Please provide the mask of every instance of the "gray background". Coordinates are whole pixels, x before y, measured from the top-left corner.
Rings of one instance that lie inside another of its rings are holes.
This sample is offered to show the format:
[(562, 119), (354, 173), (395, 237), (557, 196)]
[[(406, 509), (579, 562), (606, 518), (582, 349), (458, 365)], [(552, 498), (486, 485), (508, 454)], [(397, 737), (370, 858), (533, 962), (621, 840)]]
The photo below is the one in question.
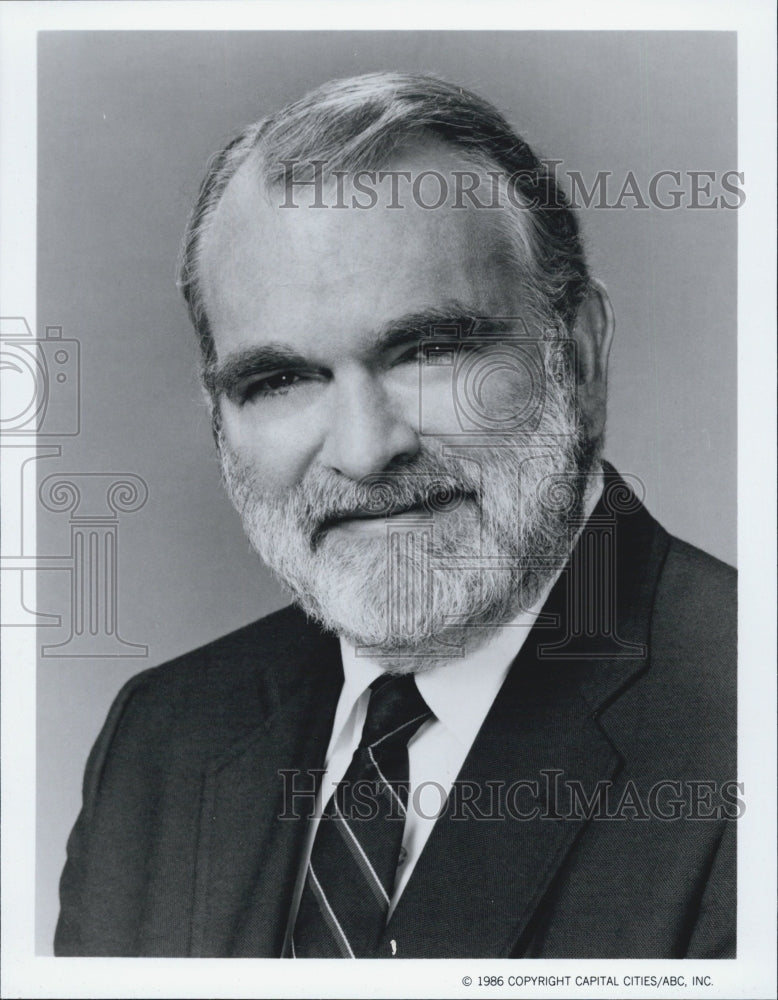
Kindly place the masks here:
[[(149, 646), (147, 659), (42, 659), (38, 675), (37, 948), (50, 954), (65, 839), (77, 813), (84, 761), (119, 684), (137, 671), (204, 643), (285, 603), (284, 597), (251, 553), (219, 483), (207, 420), (195, 376), (195, 344), (173, 282), (179, 241), (207, 159), (236, 129), (332, 77), (380, 69), (433, 72), (472, 88), (495, 103), (542, 155), (561, 159), (590, 182), (599, 170), (612, 170), (617, 187), (631, 169), (644, 187), (657, 170), (736, 170), (736, 39), (731, 33), (482, 32), (192, 33), (144, 32), (42, 33), (39, 43), (38, 332), (53, 324), (81, 342), (81, 433), (63, 441), (62, 457), (39, 462), (39, 478), (55, 472), (132, 472), (144, 478), (151, 494), (145, 508), (119, 522), (119, 623), (123, 638)], [(617, 330), (612, 357), (607, 456), (622, 472), (637, 475), (646, 483), (648, 508), (669, 530), (734, 564), (736, 555), (736, 211), (628, 209), (581, 211), (594, 273), (608, 285), (616, 310)], [(60, 554), (69, 548), (68, 516), (39, 511), (39, 553)], [(68, 616), (66, 573), (41, 573), (39, 608)], [(41, 643), (67, 639), (65, 626), (41, 631)]]

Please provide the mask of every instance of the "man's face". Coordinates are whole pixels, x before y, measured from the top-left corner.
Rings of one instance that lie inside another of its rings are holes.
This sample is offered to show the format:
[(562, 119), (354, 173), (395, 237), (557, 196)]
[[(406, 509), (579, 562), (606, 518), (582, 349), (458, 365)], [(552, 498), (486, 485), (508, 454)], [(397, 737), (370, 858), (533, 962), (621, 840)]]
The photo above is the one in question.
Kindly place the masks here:
[[(356, 642), (414, 652), (427, 650), (446, 634), (509, 620), (526, 597), (519, 583), (538, 582), (544, 571), (528, 564), (537, 556), (553, 562), (567, 543), (565, 519), (542, 503), (541, 484), (551, 475), (577, 472), (577, 430), (567, 387), (546, 378), (544, 332), (525, 319), (521, 281), (504, 255), (505, 241), (493, 212), (444, 206), (430, 211), (406, 197), (401, 209), (392, 209), (388, 187), (372, 210), (309, 207), (314, 195), (295, 190), (296, 208), (281, 208), (284, 191), (266, 192), (253, 164), (246, 164), (230, 182), (204, 239), (201, 271), (204, 300), (216, 347), (214, 378), (224, 476), (251, 541), (309, 611)], [(461, 170), (454, 151), (430, 145), (392, 165), (396, 170)], [(470, 317), (484, 318), (477, 336), (466, 337)]]

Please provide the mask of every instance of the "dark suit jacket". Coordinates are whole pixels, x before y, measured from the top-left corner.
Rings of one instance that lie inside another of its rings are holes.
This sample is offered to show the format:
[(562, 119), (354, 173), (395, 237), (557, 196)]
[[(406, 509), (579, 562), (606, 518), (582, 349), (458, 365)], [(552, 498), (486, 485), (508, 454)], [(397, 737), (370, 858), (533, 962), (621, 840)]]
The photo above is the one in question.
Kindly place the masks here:
[[(610, 470), (603, 499), (509, 674), (463, 766), (459, 779), (484, 795), (457, 819), (451, 811), (438, 821), (387, 928), (400, 957), (724, 957), (735, 955), (735, 793), (735, 752), (735, 589), (732, 569), (664, 532)], [(297, 788), (306, 784), (306, 771), (322, 767), (342, 679), (338, 642), (290, 607), (187, 655), (134, 677), (119, 694), (87, 763), (82, 811), (69, 840), (55, 948), (58, 955), (280, 956), (304, 835), (305, 821), (278, 817), (295, 809), (283, 800), (283, 771), (301, 770)]]

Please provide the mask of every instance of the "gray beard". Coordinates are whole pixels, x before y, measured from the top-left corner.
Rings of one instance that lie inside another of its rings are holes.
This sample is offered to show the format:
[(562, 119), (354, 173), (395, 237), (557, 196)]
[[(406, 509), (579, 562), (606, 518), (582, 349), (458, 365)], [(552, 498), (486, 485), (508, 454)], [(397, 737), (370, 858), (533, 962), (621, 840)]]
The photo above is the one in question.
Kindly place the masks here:
[[(499, 627), (534, 605), (549, 582), (565, 564), (582, 514), (587, 479), (596, 451), (585, 442), (569, 388), (549, 383), (541, 424), (533, 434), (448, 445), (426, 436), (416, 457), (357, 483), (329, 469), (313, 466), (298, 485), (279, 498), (264, 494), (252, 468), (219, 437), (224, 482), (252, 545), (306, 613), (326, 629), (356, 645), (360, 655), (376, 657), (384, 668), (396, 673), (423, 670), (466, 654), (487, 642)], [(382, 515), (417, 507), (420, 515), (399, 525), (387, 517), (385, 537), (354, 537), (329, 530), (339, 519), (355, 512)]]

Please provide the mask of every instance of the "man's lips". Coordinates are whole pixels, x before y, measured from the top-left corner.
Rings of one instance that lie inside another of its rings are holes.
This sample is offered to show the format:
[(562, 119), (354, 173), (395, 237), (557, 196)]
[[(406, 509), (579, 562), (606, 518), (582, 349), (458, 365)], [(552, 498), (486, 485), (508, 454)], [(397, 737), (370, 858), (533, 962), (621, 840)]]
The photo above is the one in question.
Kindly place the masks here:
[(416, 500), (412, 503), (402, 504), (376, 510), (357, 508), (336, 512), (326, 517), (314, 532), (314, 546), (319, 542), (324, 534), (331, 529), (359, 522), (383, 522), (406, 515), (413, 515), (430, 519), (437, 513), (447, 513), (447, 508), (453, 510), (460, 506), (463, 501), (475, 501), (475, 497), (471, 492), (453, 491), (447, 495), (447, 502), (441, 502), (431, 497)]
[(351, 521), (368, 521), (385, 520), (405, 514), (412, 513), (429, 517), (433, 513), (424, 502), (418, 502), (413, 504), (394, 507), (388, 510), (372, 511), (357, 509), (341, 512), (327, 517), (317, 530), (321, 533), (344, 522)]

